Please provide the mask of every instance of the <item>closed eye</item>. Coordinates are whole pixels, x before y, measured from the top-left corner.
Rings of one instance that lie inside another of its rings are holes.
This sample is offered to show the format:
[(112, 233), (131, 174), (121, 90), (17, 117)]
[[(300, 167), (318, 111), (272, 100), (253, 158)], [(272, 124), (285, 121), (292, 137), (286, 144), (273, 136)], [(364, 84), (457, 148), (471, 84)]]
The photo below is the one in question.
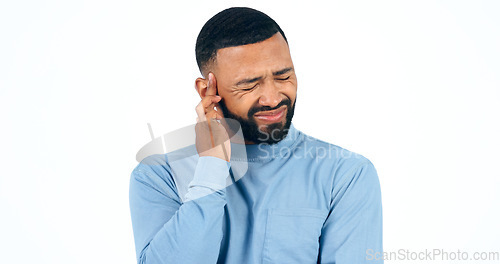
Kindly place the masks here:
[(289, 76), (285, 77), (287, 78), (276, 78), (276, 80), (284, 81), (289, 79), (291, 77)]
[(249, 91), (253, 89), (257, 86), (257, 84), (249, 88), (241, 89), (243, 91)]

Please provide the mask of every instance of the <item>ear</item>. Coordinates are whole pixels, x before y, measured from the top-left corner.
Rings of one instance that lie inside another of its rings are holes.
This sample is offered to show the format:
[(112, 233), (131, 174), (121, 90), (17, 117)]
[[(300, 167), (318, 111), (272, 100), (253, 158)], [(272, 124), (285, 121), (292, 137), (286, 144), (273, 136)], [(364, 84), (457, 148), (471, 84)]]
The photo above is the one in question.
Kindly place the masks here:
[(195, 88), (198, 93), (202, 99), (205, 97), (207, 91), (208, 85), (208, 79), (205, 79), (200, 77), (195, 80)]

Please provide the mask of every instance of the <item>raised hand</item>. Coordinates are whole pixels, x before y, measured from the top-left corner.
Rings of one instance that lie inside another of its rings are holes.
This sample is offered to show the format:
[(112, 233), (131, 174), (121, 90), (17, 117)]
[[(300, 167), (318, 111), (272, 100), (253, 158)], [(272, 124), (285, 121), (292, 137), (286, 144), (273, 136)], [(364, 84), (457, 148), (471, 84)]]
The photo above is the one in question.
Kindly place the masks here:
[(229, 136), (226, 130), (225, 121), (221, 112), (218, 108), (218, 103), (221, 99), (221, 97), (217, 95), (217, 86), (215, 77), (212, 73), (208, 73), (208, 87), (205, 95), (195, 109), (197, 114), (196, 135), (196, 146), (199, 156), (213, 156), (228, 161), (230, 160), (231, 152), (231, 148)]

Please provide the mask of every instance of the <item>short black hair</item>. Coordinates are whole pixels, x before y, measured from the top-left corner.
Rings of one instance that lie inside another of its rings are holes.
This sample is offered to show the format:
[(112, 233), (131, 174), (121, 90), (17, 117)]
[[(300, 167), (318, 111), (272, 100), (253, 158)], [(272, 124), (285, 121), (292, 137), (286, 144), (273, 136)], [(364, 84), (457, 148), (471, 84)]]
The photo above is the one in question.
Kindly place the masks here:
[(247, 7), (233, 7), (224, 10), (218, 13), (206, 22), (202, 28), (197, 38), (195, 52), (198, 66), (202, 74), (209, 62), (214, 61), (218, 50), (224, 48), (250, 44), (261, 42), (271, 37), (278, 32), (282, 35), (286, 42), (287, 40), (285, 34), (276, 22), (263, 12)]

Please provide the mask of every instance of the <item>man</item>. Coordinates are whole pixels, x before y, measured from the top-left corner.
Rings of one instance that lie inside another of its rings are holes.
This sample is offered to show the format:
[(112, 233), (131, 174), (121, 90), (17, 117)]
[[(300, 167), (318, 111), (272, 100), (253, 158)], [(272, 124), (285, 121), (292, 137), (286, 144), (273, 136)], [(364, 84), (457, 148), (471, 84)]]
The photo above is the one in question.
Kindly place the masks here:
[[(231, 8), (218, 13), (206, 23), (199, 34), (196, 45), (196, 55), (199, 68), (204, 78), (198, 78), (195, 83), (202, 102), (195, 108), (198, 116), (195, 146), (171, 153), (149, 157), (139, 164), (132, 174), (130, 188), (130, 203), (138, 263), (336, 263), (340, 264), (379, 263), (368, 258), (367, 252), (382, 252), (382, 218), (380, 190), (377, 173), (368, 159), (338, 147), (315, 139), (300, 132), (291, 123), (296, 103), (297, 81), (285, 34), (274, 20), (259, 11), (248, 8)], [(236, 143), (235, 127), (226, 122), (230, 118), (239, 122), (244, 138)], [(247, 166), (245, 170), (240, 170), (234, 165), (243, 160)], [(234, 151), (243, 145), (244, 156)], [(190, 157), (181, 153), (196, 152)]]

